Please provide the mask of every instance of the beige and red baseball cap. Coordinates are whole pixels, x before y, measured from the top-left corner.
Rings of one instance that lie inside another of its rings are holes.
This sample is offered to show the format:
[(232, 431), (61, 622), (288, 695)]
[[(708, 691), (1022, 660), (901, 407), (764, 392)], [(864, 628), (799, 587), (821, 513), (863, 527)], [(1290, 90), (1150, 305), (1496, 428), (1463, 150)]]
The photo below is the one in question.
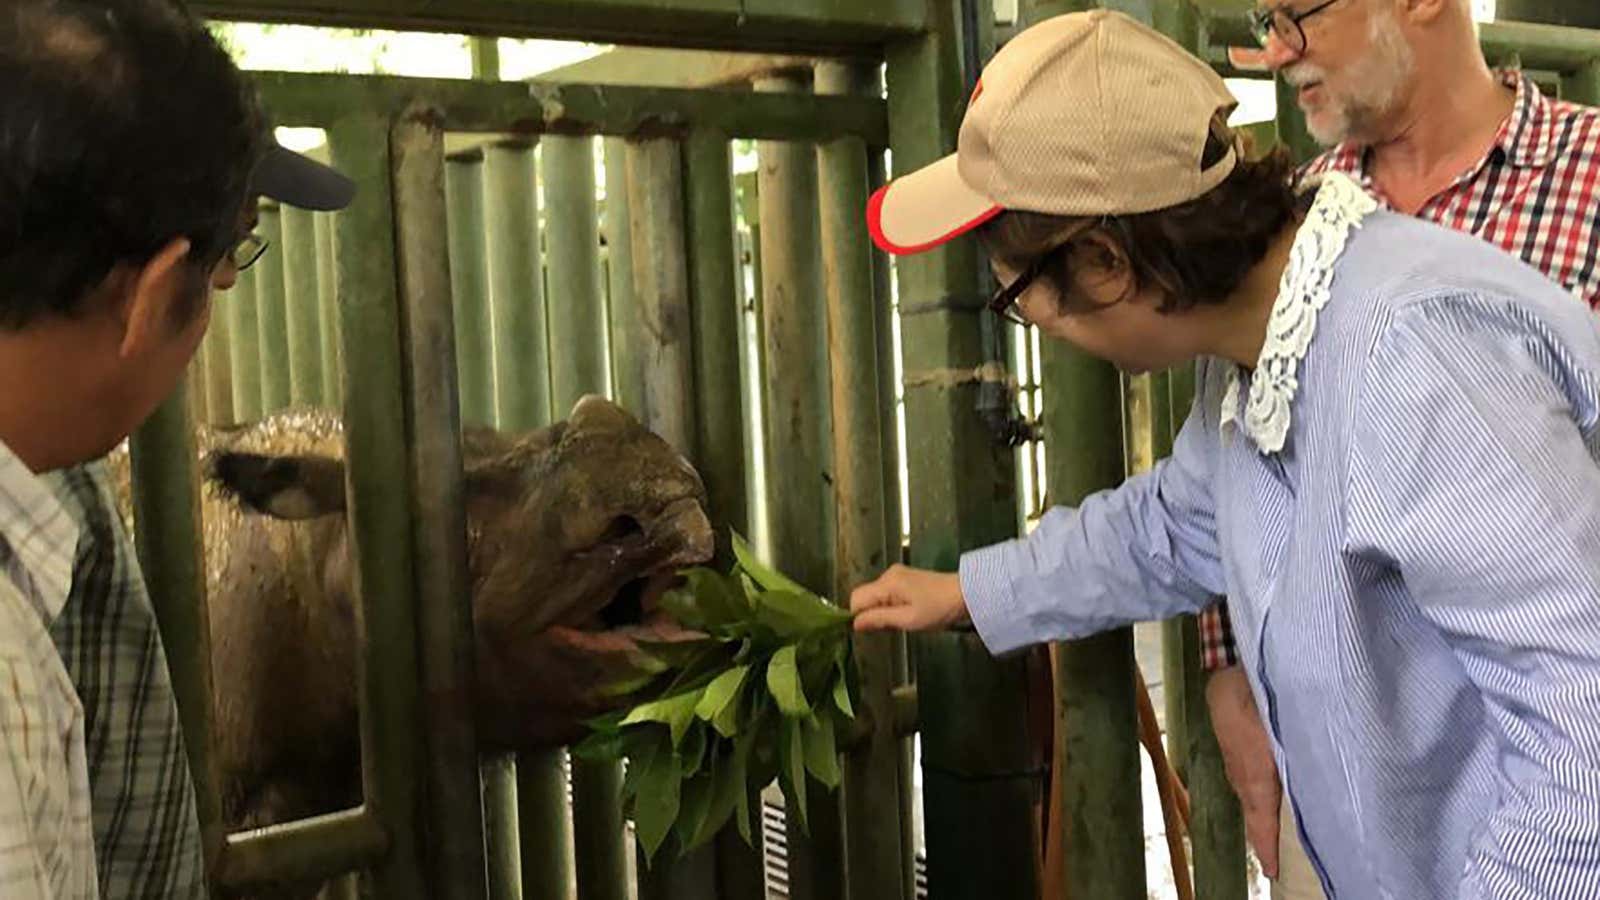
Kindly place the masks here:
[(1067, 216), (1133, 214), (1166, 208), (1197, 198), (1215, 187), (1232, 171), (1238, 158), (1233, 150), (1206, 168), (1201, 160), (1214, 116), (1233, 110), (1237, 102), (1215, 71), (1170, 39), (1116, 11), (1096, 10), (1053, 17), (1016, 34), (984, 68), (960, 127), (957, 153), (888, 183), (872, 196), (867, 213), (873, 241), (890, 254), (913, 254), (941, 245), (1009, 209)]

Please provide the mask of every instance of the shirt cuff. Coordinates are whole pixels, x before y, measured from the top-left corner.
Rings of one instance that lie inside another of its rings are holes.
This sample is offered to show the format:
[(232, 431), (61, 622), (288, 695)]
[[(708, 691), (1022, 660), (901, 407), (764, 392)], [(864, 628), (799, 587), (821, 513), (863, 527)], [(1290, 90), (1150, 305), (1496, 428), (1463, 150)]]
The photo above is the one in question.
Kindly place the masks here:
[(1038, 641), (1031, 633), (1029, 618), (1013, 588), (1013, 556), (1018, 550), (1018, 541), (1008, 541), (964, 553), (959, 560), (959, 578), (967, 610), (974, 626), (990, 653), (997, 656)]
[(1240, 661), (1234, 636), (1225, 603), (1220, 602), (1201, 611), (1198, 618), (1202, 670), (1210, 672), (1239, 665)]

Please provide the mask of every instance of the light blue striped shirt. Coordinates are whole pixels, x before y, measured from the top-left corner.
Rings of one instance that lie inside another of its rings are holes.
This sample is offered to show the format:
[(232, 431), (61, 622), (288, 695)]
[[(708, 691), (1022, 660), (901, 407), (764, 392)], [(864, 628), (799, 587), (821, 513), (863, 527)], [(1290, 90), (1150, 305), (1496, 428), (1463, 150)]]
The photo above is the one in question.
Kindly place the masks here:
[(1221, 412), (1230, 377), (1262, 378), (1225, 361), (1200, 362), (1196, 403), (1167, 462), (1072, 509), (1052, 509), (1031, 537), (964, 554), (960, 579), (977, 629), (993, 653), (1197, 610), (1226, 593), (1249, 675), (1312, 860), (1331, 898), (1600, 898), (1600, 331), (1585, 306), (1523, 264), (1478, 239), (1388, 212), (1368, 214), (1335, 262), (1330, 294), (1300, 365), (1282, 450), (1265, 453), (1247, 426), (1242, 392), (1226, 425)]

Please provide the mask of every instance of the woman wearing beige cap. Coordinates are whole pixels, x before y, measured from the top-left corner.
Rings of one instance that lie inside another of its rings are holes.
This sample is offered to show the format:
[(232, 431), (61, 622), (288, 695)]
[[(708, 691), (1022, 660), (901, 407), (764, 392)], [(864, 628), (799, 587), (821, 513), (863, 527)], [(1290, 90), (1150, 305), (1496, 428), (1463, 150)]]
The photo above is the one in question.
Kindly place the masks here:
[(957, 154), (893, 182), (874, 197), (868, 215), (876, 243), (892, 253), (916, 253), (975, 230), (1002, 285), (991, 308), (1135, 372), (1196, 361), (1197, 398), (1168, 461), (1074, 508), (1053, 508), (1029, 537), (965, 553), (956, 575), (897, 567), (852, 594), (858, 629), (930, 629), (970, 621), (993, 653), (1197, 610), (1226, 593), (1252, 688), (1265, 717), (1308, 855), (1329, 898), (1600, 897), (1600, 619), (1591, 614), (1600, 590), (1600, 336), (1588, 311), (1536, 272), (1484, 242), (1381, 209), (1351, 179), (1338, 175), (1297, 186), (1285, 161), (1240, 159), (1223, 121), (1234, 102), (1211, 69), (1163, 37), (1118, 14), (1100, 11), (1057, 17), (1018, 34), (987, 67), (961, 127)]

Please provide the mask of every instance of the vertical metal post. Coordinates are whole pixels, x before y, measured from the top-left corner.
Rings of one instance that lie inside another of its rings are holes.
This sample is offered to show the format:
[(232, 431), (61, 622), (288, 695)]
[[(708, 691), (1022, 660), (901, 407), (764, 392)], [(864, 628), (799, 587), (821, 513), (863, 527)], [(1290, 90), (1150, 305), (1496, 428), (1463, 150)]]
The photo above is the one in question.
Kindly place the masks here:
[[(996, 661), (972, 634), (921, 635), (916, 643), (919, 695), (938, 699), (920, 707), (930, 890), (935, 898), (1030, 897), (1039, 895), (1038, 832), (1035, 815), (1041, 779), (1026, 729), (1029, 656)], [(976, 385), (952, 385), (930, 374), (977, 368), (985, 358), (980, 316), (987, 315), (978, 292), (978, 266), (973, 242), (959, 241), (927, 253), (898, 260), (908, 429), (907, 460), (911, 484), (911, 563), (923, 567), (953, 572), (960, 552), (1014, 536), (1014, 454), (993, 440), (976, 409)], [(887, 47), (889, 122), (894, 166), (903, 173), (932, 162), (953, 150), (966, 89), (962, 76), (957, 3), (929, 5), (932, 14), (927, 34), (895, 42)]]
[(288, 406), (290, 398), (289, 361), (283, 253), (284, 249), (280, 209), (275, 205), (262, 205), (257, 232), (271, 245), (252, 269), (256, 272), (256, 293), (259, 324), (259, 345), (263, 414), (270, 414)]
[[(823, 266), (827, 313), (833, 430), (834, 487), (837, 518), (837, 568), (833, 594), (837, 602), (847, 602), (851, 588), (880, 574), (888, 564), (886, 541), (888, 513), (885, 501), (877, 332), (872, 249), (862, 213), (868, 201), (867, 149), (861, 139), (846, 137), (818, 146), (818, 164)], [(842, 788), (847, 886), (850, 897), (910, 900), (904, 873), (901, 829), (881, 827), (886, 812), (901, 810), (901, 749), (892, 712), (892, 692), (896, 684), (893, 635), (856, 635), (855, 658), (864, 703), (872, 728), (866, 745), (845, 756)], [(818, 93), (853, 93), (876, 79), (876, 70), (842, 63), (817, 63), (816, 78)]]
[(232, 403), (235, 421), (245, 423), (257, 421), (262, 416), (262, 402), (259, 327), (256, 294), (256, 271), (253, 267), (239, 274), (238, 279), (225, 301), (228, 311), (231, 339), (231, 373)]
[(314, 212), (286, 206), (281, 209), (282, 245), (282, 266), (287, 312), (287, 358), (289, 381), (289, 402), (297, 408), (324, 404), (316, 237)]
[(485, 244), (483, 174), (484, 165), (481, 150), (452, 159), (446, 162), (446, 189), (448, 209), (448, 234), (453, 305), (455, 313), (456, 351), (462, 422), (469, 426), (488, 426), (494, 423), (494, 400), (492, 326)]
[(376, 117), (357, 115), (335, 122), (328, 132), (333, 163), (357, 183), (355, 203), (337, 214), (337, 281), (347, 466), (348, 517), (355, 560), (355, 592), (361, 604), (362, 641), (360, 689), (362, 766), (365, 802), (389, 833), (389, 852), (370, 875), (373, 895), (396, 900), (429, 896), (429, 884), (421, 865), (425, 852), (420, 833), (421, 807), (416, 589), (410, 528), (411, 495), (406, 443), (387, 122)]
[(194, 385), (195, 389), (187, 391), (188, 414), (191, 420), (197, 424), (204, 424), (210, 421), (207, 392), (205, 388), (208, 381), (207, 368), (207, 359), (202, 338), (202, 343), (187, 367), (184, 378), (185, 384)]
[[(695, 464), (707, 485), (709, 517), (748, 536), (750, 531), (743, 382), (741, 378), (742, 300), (733, 215), (731, 152), (726, 134), (694, 131), (685, 143), (685, 164), (689, 305), (692, 315), (695, 404)], [(715, 848), (720, 894), (725, 897), (765, 896), (762, 847), (754, 830), (755, 847), (746, 846), (732, 825), (718, 835)]]
[(335, 261), (336, 232), (334, 214), (319, 212), (315, 216), (318, 291), (319, 333), (323, 379), (322, 395), (324, 404), (333, 408), (342, 408), (343, 401), (337, 307), (337, 271)]
[[(835, 521), (831, 475), (833, 467), (827, 355), (827, 316), (817, 298), (821, 293), (816, 156), (812, 145), (764, 140), (758, 146), (764, 274), (763, 292), (768, 374), (766, 396), (767, 499), (774, 564), (811, 589), (826, 594), (834, 585)], [(842, 836), (838, 798), (821, 790), (809, 790), (808, 811), (809, 835), (801, 830), (797, 815), (787, 818), (792, 896), (800, 900), (840, 897), (844, 893)], [(777, 74), (754, 81), (757, 92), (808, 92), (809, 77)]]
[(607, 305), (612, 393), (613, 399), (623, 408), (636, 412), (641, 408), (643, 392), (643, 372), (631, 359), (638, 342), (634, 332), (637, 326), (636, 300), (633, 281), (632, 242), (630, 231), (631, 216), (626, 167), (626, 142), (621, 138), (604, 138), (605, 200), (604, 232), (608, 257), (607, 276), (608, 290)]
[(543, 140), (541, 150), (542, 183), (546, 208), (549, 330), (550, 345), (561, 349), (559, 356), (551, 359), (551, 394), (554, 409), (564, 415), (584, 393), (605, 393), (608, 378), (605, 339), (605, 312), (601, 295), (595, 169), (594, 138), (548, 134)]
[[(549, 339), (552, 347), (561, 349), (551, 357), (551, 391), (554, 408), (564, 415), (585, 393), (605, 394), (607, 389), (606, 316), (601, 290), (594, 143), (594, 138), (547, 134), (541, 146), (541, 182), (545, 199), (548, 282)], [(573, 828), (578, 891), (585, 900), (627, 900), (627, 842), (621, 806), (622, 769), (617, 763), (572, 761)]]
[(182, 382), (132, 437), (130, 452), (134, 514), (137, 522), (152, 523), (157, 527), (140, 527), (135, 534), (139, 561), (156, 614), (182, 726), (189, 767), (193, 781), (208, 872), (216, 860), (224, 838), (216, 776), (211, 766), (211, 661), (193, 428), (185, 410), (187, 386)]
[(503, 429), (527, 429), (547, 424), (551, 417), (546, 316), (540, 264), (540, 246), (534, 178), (534, 152), (531, 146), (506, 144), (485, 148), (485, 190), (488, 264), (493, 330), (497, 425)]
[(498, 81), (500, 77), (500, 57), (498, 39), (494, 37), (474, 37), (469, 39), (469, 47), (474, 80)]
[(415, 547), (419, 654), (426, 742), (429, 853), (433, 897), (484, 900), (487, 892), (473, 697), (475, 675), (461, 452), (447, 237), (436, 227), (446, 216), (443, 138), (437, 111), (414, 106), (394, 124), (391, 134), (402, 362), (405, 378), (406, 448), (410, 465), (412, 539)]
[[(693, 460), (697, 455), (692, 316), (686, 253), (683, 160), (679, 143), (670, 139), (650, 139), (627, 144), (626, 166), (631, 222), (632, 254), (637, 320), (629, 362), (639, 370), (623, 377), (642, 377), (644, 390), (638, 417), (643, 423)], [(672, 859), (675, 848), (668, 846), (648, 865), (639, 858), (639, 895), (642, 900), (680, 900), (716, 896), (715, 855), (705, 847), (681, 859)]]
[(1585, 65), (1572, 72), (1563, 75), (1561, 87), (1563, 98), (1575, 102), (1588, 105), (1600, 105), (1600, 60), (1592, 60)]
[(1279, 142), (1287, 147), (1295, 160), (1303, 162), (1312, 158), (1320, 151), (1319, 146), (1306, 127), (1305, 118), (1296, 101), (1296, 89), (1284, 79), (1280, 77), (1275, 79), (1275, 86), (1277, 102), (1277, 134)]
[[(534, 154), (531, 146), (506, 144), (486, 147), (484, 169), (488, 265), (493, 336), (497, 427), (504, 430), (526, 430), (550, 423), (549, 374), (534, 179)], [(525, 900), (568, 897), (572, 874), (572, 837), (567, 813), (564, 751), (552, 750), (518, 755), (516, 766), (522, 891)]]
[[(235, 421), (233, 402), (231, 344), (231, 312), (218, 312), (214, 306), (213, 316), (205, 340), (203, 351), (207, 358), (206, 383), (197, 387), (207, 392), (207, 402), (210, 424), (227, 426)], [(225, 306), (233, 301), (233, 295), (216, 299), (214, 303)]]

